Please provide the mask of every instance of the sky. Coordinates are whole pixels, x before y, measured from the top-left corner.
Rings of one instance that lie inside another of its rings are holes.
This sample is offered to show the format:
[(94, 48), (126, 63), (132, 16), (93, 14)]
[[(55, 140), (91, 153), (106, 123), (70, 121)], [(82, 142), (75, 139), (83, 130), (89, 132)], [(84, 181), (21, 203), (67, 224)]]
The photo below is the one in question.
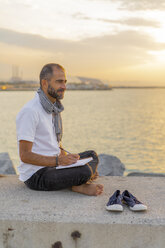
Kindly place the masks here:
[(19, 74), (24, 79), (38, 80), (40, 71), (44, 64), (52, 62), (58, 63), (65, 66), (67, 76), (80, 76), (97, 78), (112, 84), (124, 82), (129, 85), (165, 86), (165, 1), (163, 0), (102, 0), (43, 0), (0, 0), (0, 80), (9, 80), (12, 75), (12, 66), (17, 66), (19, 69)]

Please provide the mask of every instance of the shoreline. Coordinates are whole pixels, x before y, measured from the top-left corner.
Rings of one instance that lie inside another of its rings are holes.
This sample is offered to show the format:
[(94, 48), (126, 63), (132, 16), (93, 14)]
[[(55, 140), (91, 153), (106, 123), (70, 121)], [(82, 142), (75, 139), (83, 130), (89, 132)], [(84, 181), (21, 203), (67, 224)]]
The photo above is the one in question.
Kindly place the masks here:
[[(113, 89), (117, 90), (115, 89), (124, 89), (122, 90), (129, 89), (147, 89), (145, 90), (151, 89), (155, 90), (156, 89), (165, 89), (165, 87), (112, 87), (108, 89), (103, 89), (105, 88), (101, 89), (96, 88), (90, 89), (92, 88), (86, 89), (78, 88), (72, 89), (74, 88), (70, 89), (68, 87), (67, 91), (112, 91)], [(0, 88), (0, 92), (4, 92), (11, 91), (9, 92), (14, 91), (12, 92), (19, 91), (36, 91), (39, 87), (35, 88), (10, 88), (4, 89)]]

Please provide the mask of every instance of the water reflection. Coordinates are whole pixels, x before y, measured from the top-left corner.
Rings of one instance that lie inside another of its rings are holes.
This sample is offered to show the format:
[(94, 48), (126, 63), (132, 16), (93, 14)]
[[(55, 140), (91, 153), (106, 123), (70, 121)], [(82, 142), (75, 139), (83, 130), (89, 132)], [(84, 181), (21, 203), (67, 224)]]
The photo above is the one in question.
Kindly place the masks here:
[[(66, 92), (63, 102), (65, 109), (62, 114), (64, 131), (63, 142), (64, 147), (74, 153), (90, 149), (94, 149), (98, 154), (102, 153), (111, 154), (119, 157), (126, 166), (127, 172), (134, 171), (159, 172), (165, 173), (165, 108), (165, 89), (119, 89), (111, 91), (70, 91)], [(1, 114), (0, 123), (0, 152), (8, 152), (16, 167), (19, 163), (17, 149), (15, 123), (15, 119), (16, 115), (24, 104), (34, 97), (35, 92), (0, 92), (0, 110)]]

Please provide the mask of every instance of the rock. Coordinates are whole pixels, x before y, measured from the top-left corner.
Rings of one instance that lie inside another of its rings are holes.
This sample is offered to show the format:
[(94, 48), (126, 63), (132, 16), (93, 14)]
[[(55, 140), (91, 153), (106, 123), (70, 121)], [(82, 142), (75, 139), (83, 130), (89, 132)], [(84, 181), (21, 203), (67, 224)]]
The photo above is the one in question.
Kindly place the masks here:
[(99, 157), (99, 159), (98, 172), (100, 176), (123, 176), (123, 173), (125, 169), (125, 165), (116, 157), (111, 155), (104, 154), (100, 154)]
[(132, 172), (127, 175), (128, 176), (136, 176), (151, 177), (165, 177), (165, 174), (157, 173), (150, 173), (136, 172)]
[(8, 153), (6, 152), (4, 153), (0, 153), (0, 173), (5, 174), (16, 174), (15, 170), (14, 169), (13, 164), (10, 158)]

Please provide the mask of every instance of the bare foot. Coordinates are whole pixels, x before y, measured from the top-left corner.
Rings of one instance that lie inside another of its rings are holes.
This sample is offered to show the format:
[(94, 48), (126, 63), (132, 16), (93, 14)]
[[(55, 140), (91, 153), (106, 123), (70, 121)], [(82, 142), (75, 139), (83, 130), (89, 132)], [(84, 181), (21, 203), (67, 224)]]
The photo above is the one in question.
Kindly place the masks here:
[(104, 186), (101, 184), (81, 184), (83, 185), (76, 186), (72, 186), (72, 191), (88, 195), (95, 196), (100, 195), (103, 191)]

